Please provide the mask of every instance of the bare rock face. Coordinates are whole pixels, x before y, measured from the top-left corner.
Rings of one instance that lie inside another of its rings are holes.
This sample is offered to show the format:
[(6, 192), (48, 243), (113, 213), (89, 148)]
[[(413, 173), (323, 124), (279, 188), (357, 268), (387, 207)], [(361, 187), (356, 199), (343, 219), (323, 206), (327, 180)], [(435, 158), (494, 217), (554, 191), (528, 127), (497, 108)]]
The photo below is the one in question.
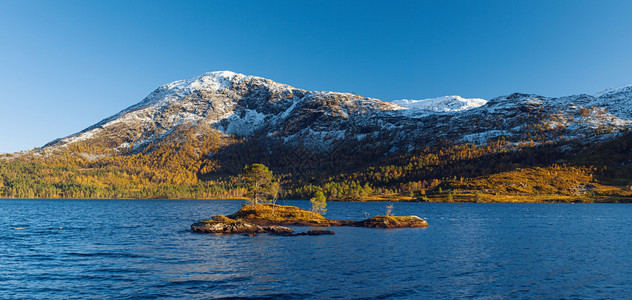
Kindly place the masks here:
[(273, 233), (277, 234), (286, 233), (293, 233), (293, 230), (282, 226), (261, 226), (245, 222), (241, 222), (237, 221), (233, 222), (213, 221), (201, 221), (191, 225), (191, 231), (198, 233), (207, 233), (230, 234), (243, 234), (266, 233)]
[(248, 233), (255, 233), (261, 231), (262, 229), (261, 227), (253, 224), (240, 222), (231, 223), (213, 222), (206, 222), (202, 221), (191, 225), (191, 229), (193, 232), (204, 233), (220, 233), (225, 234)]
[(275, 226), (264, 226), (262, 227), (264, 231), (264, 232), (269, 233), (276, 234), (293, 233), (293, 230), (283, 226), (279, 226), (273, 225)]

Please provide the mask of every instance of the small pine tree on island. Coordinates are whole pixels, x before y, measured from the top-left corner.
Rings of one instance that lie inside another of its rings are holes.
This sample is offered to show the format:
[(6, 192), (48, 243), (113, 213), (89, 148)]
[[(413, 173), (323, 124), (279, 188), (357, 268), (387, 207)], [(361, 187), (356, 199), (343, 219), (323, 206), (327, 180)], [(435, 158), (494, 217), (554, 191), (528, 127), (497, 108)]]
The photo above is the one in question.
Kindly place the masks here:
[(275, 180), (273, 173), (268, 168), (268, 167), (262, 164), (253, 164), (245, 167), (241, 177), (243, 182), (247, 183), (247, 196), (249, 197), (248, 202), (255, 205), (264, 202), (274, 201), (278, 195), (279, 189), (279, 184), (277, 180)]
[(314, 197), (310, 199), (311, 204), (312, 208), (312, 211), (318, 213), (325, 213), (327, 209), (326, 208), (326, 198), (323, 192), (321, 191), (317, 191), (314, 196)]

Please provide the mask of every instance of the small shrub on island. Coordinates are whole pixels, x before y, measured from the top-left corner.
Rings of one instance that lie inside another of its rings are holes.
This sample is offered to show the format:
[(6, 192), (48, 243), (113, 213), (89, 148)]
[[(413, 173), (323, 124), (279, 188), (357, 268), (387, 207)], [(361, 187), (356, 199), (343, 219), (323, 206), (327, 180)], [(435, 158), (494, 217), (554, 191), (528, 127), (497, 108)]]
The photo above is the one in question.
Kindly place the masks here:
[(326, 198), (323, 192), (321, 191), (317, 191), (314, 197), (310, 199), (312, 209), (310, 209), (314, 212), (319, 213), (324, 213), (327, 211), (326, 206)]

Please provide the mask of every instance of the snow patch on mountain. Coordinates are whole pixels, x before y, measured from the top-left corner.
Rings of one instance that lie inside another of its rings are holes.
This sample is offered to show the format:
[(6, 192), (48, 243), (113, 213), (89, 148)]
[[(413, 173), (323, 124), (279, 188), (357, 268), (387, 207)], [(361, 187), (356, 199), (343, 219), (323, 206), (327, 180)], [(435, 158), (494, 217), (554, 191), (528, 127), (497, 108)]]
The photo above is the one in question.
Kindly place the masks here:
[(510, 140), (517, 141), (538, 137), (542, 140), (580, 139), (610, 132), (616, 133), (632, 127), (632, 85), (607, 90), (595, 95), (579, 95), (556, 98), (517, 93), (486, 100), (478, 98), (463, 98), (458, 95), (419, 100), (400, 100), (388, 102), (353, 94), (322, 91), (307, 91), (259, 77), (245, 75), (227, 71), (207, 73), (161, 86), (139, 103), (74, 135), (51, 142), (49, 146), (64, 145), (83, 140), (108, 141), (117, 148), (133, 145), (139, 149), (151, 143), (159, 142), (166, 136), (179, 133), (178, 128), (195, 127), (202, 124), (218, 130), (224, 134), (245, 137), (268, 137), (281, 143), (303, 146), (313, 150), (324, 151), (339, 144), (354, 141), (354, 147), (372, 147), (383, 144), (393, 150), (430, 145), (439, 140), (484, 144), (490, 139), (503, 136)]
[(255, 110), (249, 109), (245, 109), (242, 114), (234, 114), (224, 120), (229, 120), (228, 125), (229, 126), (225, 129), (225, 133), (230, 134), (236, 134), (249, 135), (253, 132), (257, 130), (265, 122), (266, 115)]
[(488, 131), (480, 132), (468, 134), (464, 135), (461, 139), (462, 141), (471, 143), (476, 144), (485, 144), (488, 140), (493, 138), (497, 138), (501, 136), (507, 136), (513, 134), (509, 131), (503, 130), (490, 130)]
[(598, 106), (607, 108), (609, 112), (623, 119), (632, 120), (632, 85), (627, 85), (614, 88), (608, 89), (594, 95), (595, 99), (589, 103), (592, 106)]
[(602, 91), (595, 94), (596, 95), (593, 96), (598, 98), (603, 96), (622, 93), (628, 93), (632, 92), (632, 84), (628, 84), (630, 85), (624, 85), (611, 88)]
[(409, 109), (414, 109), (435, 112), (456, 112), (468, 110), (480, 107), (486, 104), (487, 100), (476, 98), (464, 98), (455, 95), (453, 96), (447, 96), (418, 100), (411, 100), (405, 99), (392, 101), (393, 103)]

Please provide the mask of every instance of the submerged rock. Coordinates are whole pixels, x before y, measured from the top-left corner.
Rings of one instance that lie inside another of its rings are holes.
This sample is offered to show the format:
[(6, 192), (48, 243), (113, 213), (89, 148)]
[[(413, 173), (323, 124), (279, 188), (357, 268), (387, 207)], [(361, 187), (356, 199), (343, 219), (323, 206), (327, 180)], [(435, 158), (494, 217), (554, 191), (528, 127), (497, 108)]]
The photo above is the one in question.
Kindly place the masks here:
[(286, 236), (310, 236), (327, 235), (331, 235), (335, 234), (335, 232), (331, 230), (310, 230), (307, 232), (294, 233), (286, 232), (274, 233), (275, 235)]
[(319, 235), (331, 235), (335, 234), (335, 232), (331, 230), (309, 230), (307, 233), (307, 235), (314, 235), (312, 236)]

